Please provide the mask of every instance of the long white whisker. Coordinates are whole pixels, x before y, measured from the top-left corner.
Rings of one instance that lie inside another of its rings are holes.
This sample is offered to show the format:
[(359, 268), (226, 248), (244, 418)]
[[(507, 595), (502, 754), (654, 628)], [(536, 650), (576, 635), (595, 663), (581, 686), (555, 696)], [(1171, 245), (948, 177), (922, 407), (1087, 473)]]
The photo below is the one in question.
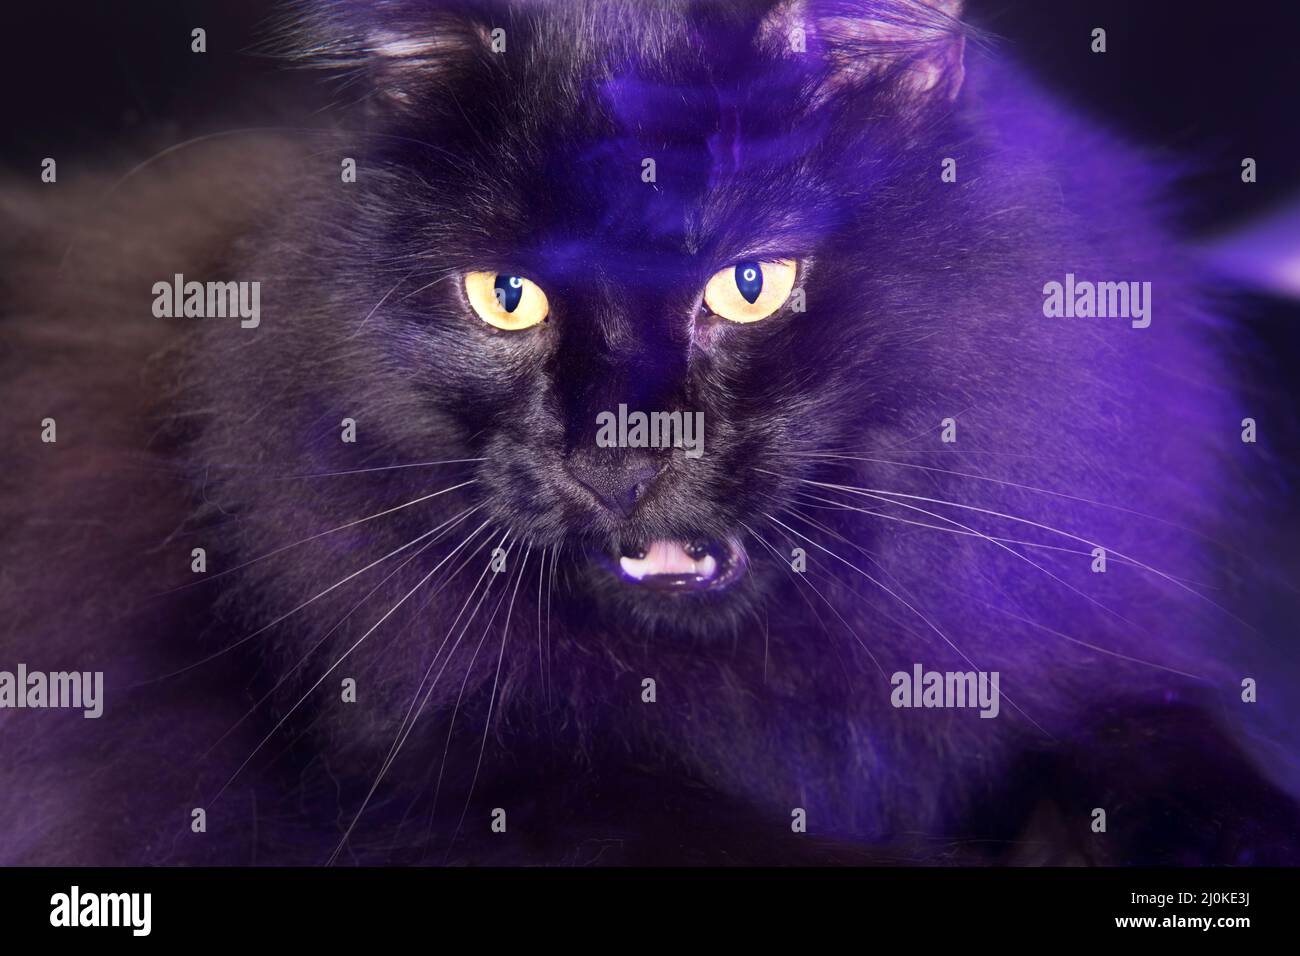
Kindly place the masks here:
[(809, 453), (787, 452), (786, 456), (816, 459), (847, 460), (889, 465), (987, 482), (1079, 502), (1144, 518), (1193, 534), (1204, 537), (1200, 532), (1160, 517), (1107, 502), (1087, 498), (1045, 488), (987, 476), (906, 462), (870, 457), (829, 453)]
[[(763, 664), (763, 685), (767, 685), (770, 642), (770, 620), (768, 615), (767, 596), (762, 594), (763, 606), (764, 655)], [(746, 574), (750, 581), (751, 585), (756, 587), (752, 564), (746, 568)]]
[(187, 672), (234, 650), (303, 609), (322, 597), (406, 549), (435, 534), (480, 509), (483, 505), (475, 505), (438, 526), (429, 530), (352, 573), (281, 615), (265, 625), (233, 643), (212, 653), (205, 657), (176, 671), (151, 680), (137, 686), (168, 679)]
[[(452, 623), (443, 642), (435, 652), (430, 664), (417, 688), (407, 712), (400, 722), (393, 744), (381, 765), (369, 790), (326, 864), (332, 865), (346, 845), (356, 825), (405, 742), (423, 709), (424, 702), (432, 692), (433, 685), (421, 702), (421, 693), (431, 671), (448, 639), (491, 568), (491, 560), (489, 560)], [(462, 636), (477, 613), (478, 608), (491, 589), (491, 578), (461, 631)], [(501, 548), (510, 534), (508, 530), (496, 547)], [(455, 650), (455, 644), (448, 653), (448, 661)]]
[[(830, 551), (818, 543), (796, 531), (768, 514), (764, 512), (765, 517), (799, 537), (807, 541), (856, 572), (892, 596), (923, 621), (926, 625), (943, 639), (946, 644), (973, 668), (978, 671), (983, 670), (962, 651), (926, 616), (894, 591), (855, 565)], [(1056, 739), (1026, 713), (1008, 696), (1004, 693), (1007, 700), (1021, 715), (1047, 737)]]
[(412, 468), (483, 462), (487, 458), (465, 458), (445, 460), (421, 462), (363, 468), (332, 472), (314, 473), (280, 476), (275, 476), (274, 480), (293, 480), (343, 476)]
[[(329, 637), (345, 623), (378, 592), (395, 576), (439, 539), (435, 539), (427, 542), (405, 559), (359, 600), (309, 648), (294, 666), (284, 673), (268, 691), (246, 711), (244, 715), (222, 734), (204, 753), (204, 759), (224, 740), (268, 700), (296, 673), (305, 665), (313, 653), (327, 641)], [(486, 521), (468, 535), (451, 553), (453, 555), (472, 540), (488, 523)]]
[(556, 567), (558, 560), (561, 544), (557, 542), (553, 547), (551, 561), (546, 602), (546, 700), (548, 715), (552, 704), (553, 668), (551, 630), (551, 608), (552, 598), (555, 588)]
[(455, 276), (457, 271), (449, 271), (436, 277), (432, 280), (424, 285), (403, 296), (402, 302), (437, 284)]
[[(892, 515), (882, 511), (854, 506), (846, 503), (802, 492), (796, 498), (802, 503), (809, 501), (818, 502), (826, 509), (844, 510), (949, 534), (979, 538), (985, 536), (978, 532), (967, 531), (957, 528), (941, 526)], [(1089, 556), (1091, 552), (1068, 547), (994, 535), (989, 535), (990, 540), (1043, 550), (1047, 550), (1080, 556)], [(1215, 586), (1180, 577), (1173, 577), (1189, 585), (1210, 589)], [(1121, 555), (1111, 554), (1112, 559), (1123, 564), (1131, 563)], [(781, 500), (770, 494), (766, 496), (775, 501)], [(819, 507), (810, 503), (809, 507)]]
[[(864, 651), (880, 673), (882, 677), (888, 680), (888, 676), (874, 654), (853, 628), (843, 617), (831, 601), (810, 581), (803, 581), (826, 605)], [(742, 522), (741, 526), (772, 552), (779, 563), (785, 564), (784, 558), (776, 548), (762, 538), (758, 533)], [(804, 576), (792, 570), (790, 572), (798, 582)]]
[(1000, 607), (990, 602), (982, 600), (979, 602), (1008, 617), (1072, 643), (1096, 652), (1129, 662), (1139, 664), (1198, 681), (1206, 681), (1206, 678), (1151, 661), (1134, 657), (1102, 647), (1064, 633)]
[[(439, 765), (439, 772), (430, 806), (426, 835), (431, 834), (437, 809), (455, 725), (471, 675), (473, 667), (486, 641), (501, 605), (507, 595), (504, 590), (492, 611), (462, 676), (456, 699), (453, 706), (444, 743), (444, 749)], [(450, 654), (442, 669), (435, 679), (435, 687), (450, 660)]]
[[(888, 498), (904, 498), (973, 511), (1036, 527), (1088, 545), (1093, 548), (1101, 547), (1108, 553), (1116, 555), (1132, 564), (1165, 580), (1212, 606), (1253, 632), (1255, 628), (1209, 598), (1183, 583), (1174, 576), (1146, 564), (1129, 555), (1100, 543), (1033, 520), (971, 505), (922, 496), (876, 489), (868, 489), (813, 481), (809, 479), (795, 478), (795, 480), (821, 487), (869, 497), (884, 495)], [(779, 478), (786, 477), (763, 469), (755, 469)]]
[(417, 582), (397, 603), (369, 628), (318, 678), (298, 700), (276, 723), (271, 730), (256, 746), (253, 751), (235, 771), (209, 803), (215, 803), (259, 751), (298, 708), (350, 655), (418, 590), (450, 559), (455, 551), (445, 557)]
[(454, 486), (426, 495), (366, 517), (358, 519), (299, 540), (283, 546), (231, 568), (205, 576), (201, 581), (192, 582), (163, 592), (155, 596), (163, 596), (199, 585), (235, 572), (299, 546), (332, 534), (384, 516), (465, 487), (475, 483), (477, 479), (471, 479)]
[(1048, 569), (997, 540), (973, 528), (955, 520), (919, 507), (900, 502), (895, 502), (888, 498), (863, 492), (864, 496), (913, 510), (938, 520), (945, 521), (990, 543), (1032, 566), (1098, 608), (1137, 630), (1142, 630), (1139, 626), (1063, 579)]
[(389, 289), (371, 309), (355, 329), (348, 337), (350, 339), (360, 334), (368, 321), (375, 313), (400, 286), (414, 275), (418, 269), (417, 268), (398, 279), (396, 283)]
[[(991, 602), (963, 594), (969, 599), (985, 605), (1005, 615), (1086, 648), (1124, 660), (1145, 665), (1179, 675), (1199, 680), (1203, 678), (1164, 665), (1130, 656), (1098, 646), (1055, 630), (1030, 619), (1015, 614)], [(789, 509), (806, 521), (847, 544), (862, 550), (859, 546), (794, 509)]]
[(448, 856), (463, 826), (481, 770), (497, 694), (513, 608), (531, 549), (531, 544), (524, 554), (503, 627), (501, 642), (495, 674), (490, 693), (483, 734), (474, 772), (458, 824), (448, 845)]
[[(817, 521), (794, 506), (787, 505), (785, 511), (856, 550), (862, 554), (879, 569), (881, 574), (886, 578), (893, 580), (900, 590), (907, 591), (904, 586), (878, 559), (874, 553), (823, 524)], [(896, 626), (902, 631), (920, 639), (920, 635), (909, 625), (882, 609), (876, 608), (875, 613)]]
[[(443, 659), (443, 667), (435, 678), (433, 683), (425, 692), (424, 688), (434, 667), (438, 662), (441, 657), (441, 653), (447, 642), (451, 637), (457, 623), (464, 612), (465, 608), (478, 592), (477, 590), (488, 570), (492, 566), (490, 561), (471, 589), (469, 595), (453, 623), (431, 659), (430, 663), (422, 677), (421, 683), (417, 689), (413, 703), (420, 698), (421, 691), (424, 691), (424, 696), (419, 701), (419, 707), (415, 711), (414, 720), (418, 720), (422, 715), (424, 709), (441, 679), (442, 673), (450, 663), (451, 659), (451, 654), (459, 647), (460, 641), (468, 630), (469, 627), (477, 617), (479, 609), (487, 598), (492, 586), (492, 581), (489, 581), (488, 587), (484, 591), (479, 597), (460, 631), (456, 641), (452, 646), (447, 658)], [(454, 725), (463, 692), (463, 682), (462, 687), (452, 711), (451, 719), (449, 722), (449, 734), (450, 732), (450, 727)], [(408, 807), (401, 820), (397, 829), (399, 831), (404, 826), (414, 805), (413, 801)], [(433, 775), (433, 769), (434, 765), (431, 762), (426, 778), (426, 783)], [(408, 708), (407, 714), (402, 721), (405, 723), (411, 719), (411, 708)], [(497, 605), (493, 608), (492, 620), (495, 616), (495, 611), (499, 608), (500, 598)], [(406, 731), (408, 734), (414, 725), (413, 722), (407, 726)], [(500, 544), (504, 544), (505, 538), (504, 536)], [(446, 752), (444, 751), (443, 759), (445, 760), (446, 756)], [(448, 738), (447, 745), (449, 746), (450, 738)], [(428, 832), (431, 832), (431, 824)], [(465, 567), (463, 562), (461, 568)], [(439, 785), (441, 780), (439, 776)]]
[(553, 546), (542, 549), (539, 556), (539, 573), (537, 599), (537, 623), (538, 678), (543, 702), (547, 699), (546, 684), (545, 656), (543, 642), (543, 624), (542, 620), (543, 604), (543, 592), (545, 583), (547, 559), (553, 552)]

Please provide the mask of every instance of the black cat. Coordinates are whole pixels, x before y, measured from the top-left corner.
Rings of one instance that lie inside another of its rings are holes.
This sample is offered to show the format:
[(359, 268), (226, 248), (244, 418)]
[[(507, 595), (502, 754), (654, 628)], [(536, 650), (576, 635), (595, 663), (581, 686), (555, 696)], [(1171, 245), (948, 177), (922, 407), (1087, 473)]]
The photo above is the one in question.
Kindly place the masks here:
[[(68, 190), (67, 212), (19, 205), (7, 324), (5, 427), (16, 455), (3, 476), (4, 659), (44, 670), (105, 671), (105, 715), (0, 711), (0, 860), (14, 862), (431, 863), (1265, 863), (1296, 859), (1289, 703), (1251, 690), (1268, 653), (1239, 614), (1228, 517), (1255, 507), (1246, 476), (1269, 468), (1243, 435), (1226, 331), (1206, 307), (1205, 282), (1152, 211), (1165, 174), (1045, 99), (962, 24), (958, 0), (318, 2), (299, 4), (280, 34), (297, 62), (343, 73), (354, 111), (336, 129), (209, 141), (159, 159), (92, 208)], [(226, 301), (184, 282), (242, 282)], [(702, 418), (698, 456), (683, 429)]]

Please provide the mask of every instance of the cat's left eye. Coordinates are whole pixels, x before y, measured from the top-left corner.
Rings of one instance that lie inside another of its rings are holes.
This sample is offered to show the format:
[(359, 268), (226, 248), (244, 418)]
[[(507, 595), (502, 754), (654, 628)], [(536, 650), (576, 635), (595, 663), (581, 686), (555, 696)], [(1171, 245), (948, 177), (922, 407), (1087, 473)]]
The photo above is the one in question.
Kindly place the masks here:
[(465, 280), (465, 291), (471, 306), (481, 319), (496, 328), (508, 331), (520, 330), (536, 325), (547, 317), (549, 305), (545, 294), (537, 284), (522, 276), (482, 271), (467, 273)]
[(773, 314), (787, 301), (793, 288), (797, 270), (795, 260), (764, 261), (745, 261), (718, 271), (707, 283), (704, 294), (704, 302), (712, 313), (730, 321), (740, 323), (756, 322)]

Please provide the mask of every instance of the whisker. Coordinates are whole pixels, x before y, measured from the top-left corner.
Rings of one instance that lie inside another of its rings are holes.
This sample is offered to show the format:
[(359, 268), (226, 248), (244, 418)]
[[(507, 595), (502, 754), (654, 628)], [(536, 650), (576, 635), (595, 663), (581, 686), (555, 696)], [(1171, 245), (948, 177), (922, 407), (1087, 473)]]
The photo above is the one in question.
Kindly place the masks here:
[[(767, 685), (770, 639), (770, 621), (768, 613), (767, 599), (766, 595), (762, 593), (763, 610), (764, 653), (763, 668), (763, 685)], [(749, 579), (751, 586), (755, 588), (757, 594), (757, 585), (754, 577), (752, 564), (746, 568), (746, 574)]]
[(235, 572), (299, 546), (332, 534), (398, 511), (451, 492), (475, 483), (478, 479), (471, 479), (446, 489), (426, 495), (380, 512), (301, 539), (228, 569), (205, 576), (202, 580), (188, 583), (159, 593), (153, 597), (164, 596), (199, 585)]
[[(459, 645), (461, 640), (476, 617), (479, 609), (487, 597), (492, 585), (492, 581), (489, 581), (488, 587), (479, 598), (470, 612), (470, 616), (466, 620), (456, 641), (449, 652), (448, 656), (444, 661), (443, 667), (435, 678), (434, 682), (424, 694), (424, 698), (420, 703), (419, 707), (415, 712), (415, 720), (419, 719), (427, 703), (441, 678), (442, 673), (450, 663), (450, 654), (454, 652)], [(455, 626), (464, 610), (464, 606), (462, 606), (461, 612), (453, 623), (451, 627), (431, 659), (430, 663), (422, 677), (421, 684), (417, 688), (413, 704), (415, 699), (420, 697), (422, 691), (434, 667), (440, 658), (442, 649), (446, 646), (446, 642), (450, 639), (451, 633), (455, 630)], [(453, 708), (449, 725), (449, 732), (455, 721), (464, 687), (464, 681), (461, 686), (457, 699)], [(416, 801), (413, 800), (408, 806), (396, 830), (399, 831), (405, 826), (406, 821), (409, 817), (411, 811), (414, 809)], [(466, 605), (477, 592), (477, 588), (486, 574), (486, 569), (471, 589), (469, 598), (467, 598)], [(426, 790), (433, 775), (434, 764), (431, 762), (427, 771), (425, 780)], [(427, 829), (426, 834), (426, 841), (432, 830), (432, 820), (430, 820), (430, 825)], [(403, 724), (410, 718), (411, 710), (409, 707), (407, 714), (403, 720)], [(494, 619), (495, 611), (499, 608), (500, 600), (498, 600), (498, 604), (494, 607), (493, 616), (490, 620)], [(450, 736), (445, 745), (449, 747)], [(409, 733), (413, 723), (407, 729), (407, 733)], [(443, 759), (446, 760), (446, 752), (444, 751)], [(397, 834), (395, 833), (394, 839), (397, 840)], [(434, 803), (436, 804), (436, 791)], [(460, 567), (464, 568), (464, 562)], [(506, 540), (503, 538), (502, 543)], [(441, 778), (438, 779), (440, 784)], [(486, 567), (490, 568), (490, 564)]]
[(1028, 557), (975, 529), (954, 520), (919, 507), (899, 502), (892, 502), (887, 498), (876, 495), (865, 495), (884, 502), (897, 504), (909, 509), (952, 524), (961, 529), (972, 533), (1036, 568), (1072, 592), (1081, 597), (1099, 609), (1113, 616), (1118, 620), (1139, 631), (1144, 631), (1141, 627), (1057, 575)]
[[(813, 540), (801, 534), (765, 512), (765, 517), (794, 534), (807, 541), (856, 572), (892, 596), (918, 617), (932, 630), (941, 637), (948, 646), (973, 668), (978, 671), (983, 670), (952, 642), (933, 622), (894, 591), (864, 571)], [(1007, 695), (1003, 694), (1012, 707), (1041, 732), (1050, 739), (1056, 739), (1026, 713)]]
[[(250, 709), (236, 726), (249, 716), (268, 699), (295, 673), (300, 670), (314, 652), (359, 609), (392, 578), (435, 542), (429, 542), (405, 560), (365, 595), (310, 648), (290, 671), (280, 678), (272, 688)], [(486, 521), (472, 531), (435, 566), (434, 573), (475, 538), (490, 523)], [(481, 545), (463, 562), (427, 597), (425, 604), (450, 584), (473, 556), (481, 551)], [(236, 728), (232, 727), (222, 739)], [(208, 752), (215, 748), (215, 743)]]
[(980, 600), (981, 603), (1015, 620), (1090, 650), (1129, 662), (1147, 666), (1179, 676), (1199, 681), (1206, 682), (1206, 678), (1151, 661), (1131, 656), (1099, 646), (1056, 630), (1033, 620), (1014, 613), (987, 601)]
[[(973, 537), (986, 537), (982, 533), (941, 526), (888, 514), (887, 512), (858, 507), (800, 491), (797, 499), (802, 503), (805, 499), (822, 503), (826, 509), (844, 510), (950, 534)], [(1057, 545), (993, 535), (988, 535), (989, 540), (1081, 556), (1089, 556), (1091, 552)], [(1172, 575), (1186, 584), (1209, 589), (1215, 586)], [(1118, 554), (1112, 554), (1115, 560), (1123, 564), (1132, 564), (1129, 560)], [(768, 498), (775, 501), (781, 501), (775, 496), (768, 494)]]
[(552, 554), (549, 577), (546, 604), (546, 658), (547, 662), (546, 671), (546, 701), (548, 716), (552, 705), (553, 669), (551, 629), (551, 604), (555, 586), (556, 567), (561, 546), (558, 541), (552, 548)]
[[(203, 755), (204, 759), (228, 736), (279, 690), (307, 661), (314, 652), (342, 625), (391, 579), (432, 545), (435, 541), (430, 541), (416, 551), (395, 568), (364, 596), (310, 647), (298, 662), (291, 668), (233, 725), (214, 742)], [(478, 535), (490, 522), (486, 521), (475, 529), (458, 545), (448, 554), (449, 559)], [(459, 567), (451, 576), (459, 572)], [(440, 592), (441, 587), (433, 592)]]
[(503, 627), (500, 647), (495, 674), (489, 697), (489, 702), (484, 724), (484, 729), (475, 769), (457, 827), (448, 845), (447, 855), (449, 855), (463, 826), (481, 770), (497, 694), (513, 608), (526, 565), (531, 552), (530, 544), (523, 557)]
[(1077, 595), (1136, 630), (1142, 631), (1140, 627), (1123, 616), (1074, 586), (1038, 563), (991, 537), (975, 529), (947, 517), (921, 508), (863, 492), (864, 496), (888, 503), (895, 504), (950, 523), (957, 527), (997, 546), (1042, 572)]
[(423, 467), (429, 467), (455, 464), (483, 462), (489, 460), (485, 458), (466, 458), (381, 466), (332, 472), (300, 474), (296, 475), (276, 476), (270, 480), (293, 480), (365, 474), (392, 470)]
[[(811, 581), (803, 581), (821, 599), (867, 654), (883, 678), (888, 680), (888, 676), (873, 653), (857, 633), (855, 629), (845, 620), (838, 610)], [(785, 564), (785, 560), (778, 550), (741, 521), (741, 526), (745, 529), (773, 553), (779, 563)], [(798, 581), (805, 576), (792, 570), (790, 572)]]
[(400, 286), (414, 275), (418, 268), (407, 273), (398, 280), (380, 299), (371, 309), (358, 325), (356, 329), (348, 336), (349, 340), (359, 335), (368, 321), (375, 313)]
[[(895, 497), (921, 501), (977, 512), (1036, 527), (1088, 545), (1093, 548), (1102, 548), (1109, 554), (1116, 555), (1132, 564), (1165, 580), (1214, 607), (1252, 632), (1257, 629), (1204, 595), (1167, 573), (1146, 564), (1129, 555), (1091, 540), (1033, 520), (971, 505), (922, 496), (875, 489), (867, 489), (813, 481), (809, 479), (793, 478), (795, 480), (816, 486), (888, 501)], [(781, 478), (791, 477), (760, 469), (754, 469)], [(879, 495), (890, 496), (883, 499), (878, 498)], [(934, 515), (942, 520), (953, 520)]]
[(537, 602), (537, 642), (539, 674), (539, 680), (542, 684), (543, 698), (545, 700), (545, 668), (543, 650), (542, 617), (542, 599), (543, 587), (545, 579), (546, 561), (549, 549), (544, 549), (541, 553), (539, 559), (539, 572)]
[(872, 457), (816, 452), (803, 453), (797, 452), (785, 452), (780, 454), (791, 457), (800, 457), (816, 459), (844, 460), (883, 464), (980, 481), (1061, 498), (1148, 519), (1190, 533), (1203, 537), (1200, 532), (1164, 518), (1111, 503), (1074, 495), (1045, 488), (987, 476), (912, 463)]
[[(894, 581), (900, 590), (906, 592), (906, 587), (880, 562), (875, 554), (871, 551), (812, 518), (794, 506), (786, 505), (785, 512), (809, 524), (863, 554), (866, 559), (876, 566), (884, 577)], [(874, 612), (906, 633), (918, 639), (924, 639), (912, 627), (891, 614), (877, 607)]]
[[(985, 605), (1023, 623), (1036, 627), (1083, 647), (1124, 660), (1145, 665), (1179, 675), (1199, 680), (1205, 679), (1170, 667), (1130, 656), (1089, 643), (1054, 630), (1028, 618), (1024, 618), (986, 600), (968, 595), (948, 585), (948, 590), (961, 594), (965, 598)], [(808, 522), (859, 550), (864, 550), (854, 543), (841, 536), (805, 515), (800, 514), (796, 509), (791, 509), (792, 513), (798, 514), (801, 519)]]
[(483, 506), (476, 505), (393, 550), (321, 591), (265, 625), (233, 643), (212, 653), (201, 659), (169, 674), (134, 685), (131, 689), (171, 678), (188, 672), (220, 657), (234, 650), (283, 621), (327, 594), (424, 539), (458, 522)]
[(451, 556), (444, 558), (412, 587), (396, 604), (358, 638), (316, 681), (279, 720), (217, 793), (211, 802), (215, 803), (253, 758), (297, 709), (350, 655), (418, 590), (422, 587)]
[[(442, 643), (437, 649), (417, 688), (407, 712), (400, 722), (393, 744), (381, 765), (370, 788), (326, 864), (331, 865), (335, 862), (384, 777), (392, 765), (423, 710), (437, 683), (437, 678), (421, 700), (421, 693), (447, 641), (491, 568), (492, 563), (490, 558), (467, 596)], [(447, 656), (443, 666), (444, 671), (465, 632), (477, 614), (478, 609), (491, 590), (492, 578), (488, 578), (488, 583)], [(498, 543), (497, 549), (504, 545), (511, 532), (507, 531)]]
[[(462, 676), (451, 714), (444, 743), (444, 749), (439, 765), (439, 772), (430, 806), (426, 831), (426, 841), (432, 833), (438, 804), (456, 722), (473, 667), (486, 641), (501, 605), (504, 601), (506, 594), (504, 590), (492, 611)], [(435, 680), (435, 685), (440, 679), (450, 659), (450, 657)]]
[(456, 276), (458, 272), (455, 270), (446, 272), (402, 297), (402, 302), (410, 298), (441, 282), (445, 281)]

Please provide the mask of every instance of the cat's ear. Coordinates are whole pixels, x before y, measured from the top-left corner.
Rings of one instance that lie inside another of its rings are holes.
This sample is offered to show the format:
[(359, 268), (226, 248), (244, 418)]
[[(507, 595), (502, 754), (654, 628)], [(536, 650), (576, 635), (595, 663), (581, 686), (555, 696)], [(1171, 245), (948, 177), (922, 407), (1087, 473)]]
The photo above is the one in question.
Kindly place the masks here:
[(764, 21), (760, 34), (765, 45), (783, 54), (821, 57), (828, 90), (860, 88), (869, 84), (888, 84), (904, 95), (932, 100), (955, 100), (964, 80), (964, 54), (966, 38), (972, 32), (960, 19), (965, 0), (780, 0)]
[(270, 51), (302, 67), (332, 71), (349, 83), (368, 88), (364, 98), (368, 103), (403, 107), (415, 101), (419, 93), (458, 73), (464, 65), (488, 53), (493, 42), (489, 25), (476, 16), (471, 3), (450, 2), (432, 5), (424, 0), (300, 0), (289, 5), (275, 32)]

